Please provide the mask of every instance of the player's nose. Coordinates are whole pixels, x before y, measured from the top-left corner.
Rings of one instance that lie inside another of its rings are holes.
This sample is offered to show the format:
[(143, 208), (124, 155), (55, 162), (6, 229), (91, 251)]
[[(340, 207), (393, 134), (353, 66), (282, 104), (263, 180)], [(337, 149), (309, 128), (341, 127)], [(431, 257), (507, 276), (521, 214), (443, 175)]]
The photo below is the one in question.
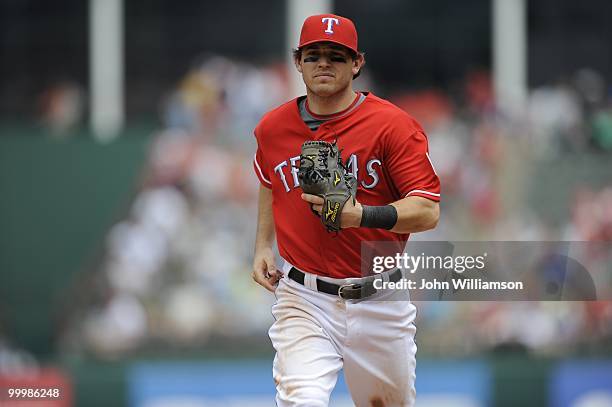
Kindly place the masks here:
[(318, 64), (320, 67), (324, 67), (331, 66), (331, 62), (328, 56), (324, 55), (321, 55), (318, 60)]

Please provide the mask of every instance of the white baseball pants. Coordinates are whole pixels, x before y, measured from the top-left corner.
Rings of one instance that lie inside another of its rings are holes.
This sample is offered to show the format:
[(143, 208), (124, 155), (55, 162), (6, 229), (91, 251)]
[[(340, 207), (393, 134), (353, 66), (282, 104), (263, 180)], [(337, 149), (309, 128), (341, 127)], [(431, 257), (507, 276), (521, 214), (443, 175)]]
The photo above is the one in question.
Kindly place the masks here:
[[(364, 300), (352, 301), (316, 291), (315, 276), (307, 273), (304, 286), (288, 278), (286, 265), (284, 275), (275, 292), (277, 299), (271, 310), (275, 320), (268, 333), (276, 352), (273, 367), (273, 376), (276, 386), (276, 402), (278, 407), (321, 407), (328, 406), (330, 395), (336, 383), (338, 373), (343, 367), (347, 385), (356, 406), (380, 407), (413, 406), (416, 394), (414, 385), (416, 361), (415, 327), (416, 307), (409, 302), (407, 292), (396, 292), (378, 293)], [(324, 279), (337, 284), (350, 282), (355, 279), (331, 279)]]

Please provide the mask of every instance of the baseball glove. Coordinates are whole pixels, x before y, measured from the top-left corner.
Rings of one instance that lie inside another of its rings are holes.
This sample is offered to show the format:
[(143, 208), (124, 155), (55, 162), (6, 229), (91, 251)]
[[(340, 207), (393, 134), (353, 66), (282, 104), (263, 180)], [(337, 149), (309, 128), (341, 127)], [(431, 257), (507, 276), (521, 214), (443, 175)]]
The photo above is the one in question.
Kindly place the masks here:
[[(341, 154), (335, 142), (333, 144), (323, 141), (307, 141), (302, 145), (298, 175), (299, 182), (304, 193), (320, 196), (324, 199), (323, 208), (320, 218), (327, 230), (336, 232), (340, 231), (340, 215), (348, 199), (353, 199), (354, 204), (357, 190), (357, 181), (354, 176), (348, 173), (341, 159)], [(313, 210), (318, 217), (320, 215)]]

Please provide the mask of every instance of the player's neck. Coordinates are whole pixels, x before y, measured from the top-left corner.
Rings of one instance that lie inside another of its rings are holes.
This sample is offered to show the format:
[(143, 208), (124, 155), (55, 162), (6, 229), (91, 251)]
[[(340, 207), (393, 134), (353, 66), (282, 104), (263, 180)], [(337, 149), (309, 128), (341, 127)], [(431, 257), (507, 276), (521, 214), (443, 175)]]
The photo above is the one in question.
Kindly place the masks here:
[(324, 97), (317, 95), (309, 90), (307, 92), (308, 107), (311, 112), (318, 115), (329, 115), (340, 112), (346, 109), (354, 102), (356, 95), (351, 86), (348, 86), (343, 92), (328, 97)]

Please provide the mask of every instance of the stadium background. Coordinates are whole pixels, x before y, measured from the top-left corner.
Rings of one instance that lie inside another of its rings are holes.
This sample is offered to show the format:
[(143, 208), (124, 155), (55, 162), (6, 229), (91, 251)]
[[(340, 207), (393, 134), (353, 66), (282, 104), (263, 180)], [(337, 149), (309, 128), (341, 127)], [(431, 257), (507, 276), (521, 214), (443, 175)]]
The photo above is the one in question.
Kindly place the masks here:
[[(257, 183), (250, 166), (255, 146), (251, 130), (265, 111), (290, 97), (290, 74), (285, 65), (290, 46), (285, 40), (288, 2), (213, 1), (124, 0), (123, 15), (125, 125), (114, 139), (101, 138), (90, 127), (89, 3), (81, 0), (3, 0), (0, 4), (0, 384), (33, 379), (35, 383), (61, 383), (67, 395), (58, 405), (107, 406), (228, 406), (272, 405), (271, 348), (267, 335), (272, 297), (250, 281)], [(430, 137), (430, 149), (443, 185), (442, 219), (437, 230), (417, 236), (422, 240), (612, 240), (612, 3), (605, 0), (530, 0), (526, 1), (528, 98), (520, 115), (508, 116), (496, 108), (492, 74), (492, 2), (488, 0), (382, 1), (335, 0), (330, 9), (355, 20), (368, 64), (356, 87), (390, 99), (422, 121)], [(558, 302), (478, 303), (426, 302), (419, 304), (417, 385), (420, 406), (612, 406), (612, 304), (608, 302)], [(332, 405), (350, 405), (341, 380)], [(612, 270), (610, 253), (593, 261)]]

